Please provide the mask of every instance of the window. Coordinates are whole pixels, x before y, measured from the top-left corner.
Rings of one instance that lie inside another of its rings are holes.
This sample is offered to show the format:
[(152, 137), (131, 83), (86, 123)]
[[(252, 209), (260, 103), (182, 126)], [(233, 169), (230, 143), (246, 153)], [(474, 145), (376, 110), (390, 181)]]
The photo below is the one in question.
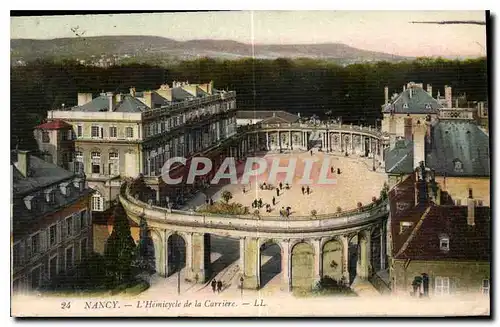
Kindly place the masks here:
[(13, 262), (14, 267), (16, 268), (21, 266), (23, 262), (23, 257), (21, 243), (19, 242), (15, 244), (14, 244), (12, 252)]
[(58, 270), (58, 256), (56, 255), (49, 259), (49, 268), (48, 273), (49, 275), (49, 279), (51, 279), (57, 276)]
[(408, 104), (406, 103), (404, 103), (403, 106), (404, 109), (407, 109), (408, 108)]
[(92, 163), (92, 174), (100, 174), (100, 165), (95, 163)]
[(428, 104), (425, 104), (425, 109), (431, 109), (432, 108), (430, 104), (426, 103)]
[(55, 224), (51, 226), (50, 225), (49, 232), (49, 245), (52, 246), (56, 244), (57, 240), (57, 225)]
[(38, 267), (34, 268), (31, 272), (31, 288), (34, 290), (38, 289), (40, 287), (41, 283), (42, 266), (40, 264)]
[(87, 210), (84, 210), (80, 212), (80, 229), (83, 230), (87, 227), (88, 222), (87, 221)]
[(42, 142), (45, 143), (50, 143), (50, 136), (48, 131), (42, 131)]
[(68, 247), (65, 252), (65, 269), (67, 270), (73, 267), (74, 263), (74, 253), (72, 245), (71, 247)]
[(449, 294), (450, 290), (450, 286), (449, 279), (448, 277), (436, 277), (435, 280), (435, 295), (445, 295)]
[(119, 159), (119, 154), (116, 152), (110, 152), (109, 155), (109, 160), (115, 160)]
[(444, 236), (443, 236), (441, 237), (440, 238), (440, 250), (445, 251), (449, 251), (449, 238)]
[(81, 151), (75, 151), (75, 155), (76, 161), (83, 162), (83, 152)]
[(94, 159), (100, 159), (101, 155), (100, 152), (91, 152), (91, 158)]
[(69, 237), (73, 235), (73, 221), (72, 217), (69, 217), (65, 219), (65, 222), (66, 236)]
[(51, 204), (55, 204), (55, 191), (51, 190), (50, 190), (48, 191), (47, 191), (46, 195), (46, 199), (47, 203)]
[(461, 199), (455, 199), (455, 205), (457, 206), (461, 206)]
[(83, 135), (83, 127), (80, 125), (78, 125), (77, 128), (77, 137), (82, 137)]
[(86, 238), (84, 239), (82, 239), (80, 243), (80, 260), (82, 260), (87, 257), (87, 251), (88, 243)]
[(97, 138), (101, 136), (100, 133), (100, 127), (98, 126), (91, 126), (91, 137)]
[(95, 211), (103, 211), (103, 200), (100, 194), (97, 193), (92, 196), (92, 210)]
[(109, 128), (109, 137), (114, 138), (118, 137), (117, 136), (117, 128), (113, 126)]
[(490, 289), (490, 283), (489, 279), (484, 279), (482, 282), (482, 293), (486, 295), (489, 295)]
[(37, 233), (31, 237), (31, 250), (33, 254), (37, 254), (41, 252), (41, 234), (39, 233)]
[(128, 138), (132, 138), (134, 137), (133, 128), (131, 127), (126, 127), (125, 132), (126, 130), (126, 137)]
[(483, 201), (481, 200), (476, 200), (477, 206), (483, 206)]

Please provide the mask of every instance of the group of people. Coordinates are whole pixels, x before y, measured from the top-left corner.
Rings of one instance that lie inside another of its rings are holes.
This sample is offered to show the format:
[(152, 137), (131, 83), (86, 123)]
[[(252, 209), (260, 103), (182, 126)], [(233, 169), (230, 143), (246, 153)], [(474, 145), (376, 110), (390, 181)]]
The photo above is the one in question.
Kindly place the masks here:
[(263, 203), (262, 198), (259, 198), (259, 200), (255, 199), (254, 200), (252, 203), (252, 208), (256, 208), (259, 209), (263, 207)]
[(217, 279), (213, 279), (211, 283), (211, 286), (214, 294), (215, 292), (220, 293), (222, 290), (223, 284), (221, 280), (217, 281), (215, 280)]
[(208, 199), (210, 198), (206, 198), (206, 200), (205, 200), (207, 205), (213, 205), (214, 203), (213, 199), (212, 198)]
[(284, 208), (284, 207), (281, 208), (280, 213), (280, 217), (283, 218), (288, 218), (290, 216), (291, 212), (291, 207), (287, 206), (289, 207)]

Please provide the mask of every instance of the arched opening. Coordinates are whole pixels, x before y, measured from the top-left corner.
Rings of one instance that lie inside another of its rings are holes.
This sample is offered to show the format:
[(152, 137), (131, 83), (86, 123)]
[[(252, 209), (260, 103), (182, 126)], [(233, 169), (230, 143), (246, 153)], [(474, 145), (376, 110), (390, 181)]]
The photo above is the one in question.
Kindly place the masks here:
[(373, 273), (379, 272), (382, 268), (381, 263), (381, 230), (380, 228), (376, 228), (371, 234), (371, 257), (370, 255), (372, 270), (373, 268)]
[(210, 271), (212, 278), (216, 278), (217, 280), (221, 280), (226, 284), (230, 284), (235, 275), (240, 270), (236, 268), (240, 254), (239, 240), (233, 238), (214, 235), (210, 234), (206, 234), (208, 239), (205, 244), (206, 249), (206, 253), (210, 255), (210, 260), (206, 263), (209, 263), (209, 267), (207, 267)]
[(186, 246), (185, 241), (181, 235), (177, 234), (173, 234), (168, 237), (167, 245), (168, 259), (168, 275), (171, 275), (181, 270), (185, 267), (186, 263)]
[(323, 248), (322, 257), (322, 277), (329, 277), (337, 281), (341, 281), (343, 274), (343, 263), (342, 256), (343, 258), (342, 244), (337, 240), (330, 240), (324, 244)]
[(292, 250), (291, 265), (292, 266), (291, 273), (291, 282), (292, 288), (296, 288), (311, 289), (314, 279), (313, 280), (314, 272), (314, 252), (313, 248), (309, 243), (302, 242), (295, 245)]
[(349, 282), (349, 286), (353, 282), (357, 274), (357, 266), (359, 254), (360, 253), (359, 248), (359, 239), (357, 235), (355, 235), (349, 240), (348, 245), (348, 262)]
[(260, 288), (262, 288), (272, 281), (273, 284), (275, 282), (280, 283), (281, 279), (282, 265), (282, 258), (281, 249), (279, 245), (272, 241), (270, 241), (263, 244), (260, 248)]

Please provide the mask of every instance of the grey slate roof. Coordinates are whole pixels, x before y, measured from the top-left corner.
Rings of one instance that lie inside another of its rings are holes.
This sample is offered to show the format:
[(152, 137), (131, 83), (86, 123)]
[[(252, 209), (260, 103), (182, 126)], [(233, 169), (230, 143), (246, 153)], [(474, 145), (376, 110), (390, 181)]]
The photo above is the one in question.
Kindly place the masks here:
[(286, 122), (291, 123), (296, 122), (301, 118), (298, 116), (282, 110), (278, 111), (267, 111), (262, 110), (256, 111), (249, 111), (243, 110), (236, 112), (236, 119), (267, 119), (273, 117), (277, 117), (282, 119)]
[[(427, 166), (435, 170), (437, 175), (456, 176), (481, 176), (485, 177), (490, 175), (490, 167), (489, 136), (482, 131), (474, 122), (461, 120), (440, 120), (431, 127), (431, 134), (432, 142), (426, 146), (426, 162)], [(456, 165), (456, 161), (460, 161), (461, 171), (455, 169)]]
[[(431, 96), (423, 89), (419, 87), (413, 87), (411, 90), (412, 94), (410, 98), (410, 88), (407, 89), (396, 97), (393, 102), (389, 103), (384, 109), (383, 113), (389, 113), (392, 111), (397, 114), (405, 113), (414, 114), (436, 114), (439, 108), (443, 108), (438, 102), (438, 101)], [(405, 109), (405, 103), (408, 106)], [(426, 107), (427, 104), (431, 107)]]
[(37, 189), (43, 188), (48, 186), (74, 177), (73, 173), (51, 163), (45, 161), (33, 155), (29, 155), (29, 165), (30, 177), (24, 177), (18, 169), (17, 154), (15, 151), (11, 155), (11, 162), (13, 165), (13, 193), (22, 195), (29, 193)]
[(398, 140), (395, 145), (394, 148), (386, 150), (385, 157), (385, 169), (387, 173), (398, 174), (407, 174), (413, 172), (413, 142), (405, 140)]
[[(120, 102), (116, 104), (113, 112), (141, 112), (148, 109), (148, 106), (139, 100), (135, 98), (129, 94), (123, 94)], [(107, 95), (100, 95), (87, 104), (80, 106), (76, 106), (71, 109), (72, 111), (95, 112), (103, 111), (107, 111), (109, 107), (109, 100)]]

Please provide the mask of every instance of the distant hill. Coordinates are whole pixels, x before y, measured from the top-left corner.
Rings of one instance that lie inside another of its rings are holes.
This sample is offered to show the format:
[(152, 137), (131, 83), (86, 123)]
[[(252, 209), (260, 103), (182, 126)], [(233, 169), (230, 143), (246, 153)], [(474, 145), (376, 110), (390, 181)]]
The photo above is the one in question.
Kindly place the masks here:
[[(201, 40), (179, 41), (167, 38), (152, 36), (102, 36), (98, 37), (87, 37), (65, 38), (46, 40), (24, 39), (11, 39), (11, 61), (21, 60), (26, 61), (31, 61), (38, 58), (44, 59), (53, 58), (89, 59), (93, 56), (98, 58), (102, 55), (132, 58), (141, 58), (155, 56), (168, 56), (179, 59), (191, 59), (201, 57), (207, 57), (225, 59), (234, 59), (252, 57), (252, 45), (229, 40)], [(412, 58), (397, 56), (386, 53), (362, 50), (338, 43), (324, 43), (326, 44), (266, 45), (255, 45), (254, 54), (256, 58), (266, 59), (307, 57), (308, 58), (335, 60), (346, 63), (368, 61), (398, 61)]]

